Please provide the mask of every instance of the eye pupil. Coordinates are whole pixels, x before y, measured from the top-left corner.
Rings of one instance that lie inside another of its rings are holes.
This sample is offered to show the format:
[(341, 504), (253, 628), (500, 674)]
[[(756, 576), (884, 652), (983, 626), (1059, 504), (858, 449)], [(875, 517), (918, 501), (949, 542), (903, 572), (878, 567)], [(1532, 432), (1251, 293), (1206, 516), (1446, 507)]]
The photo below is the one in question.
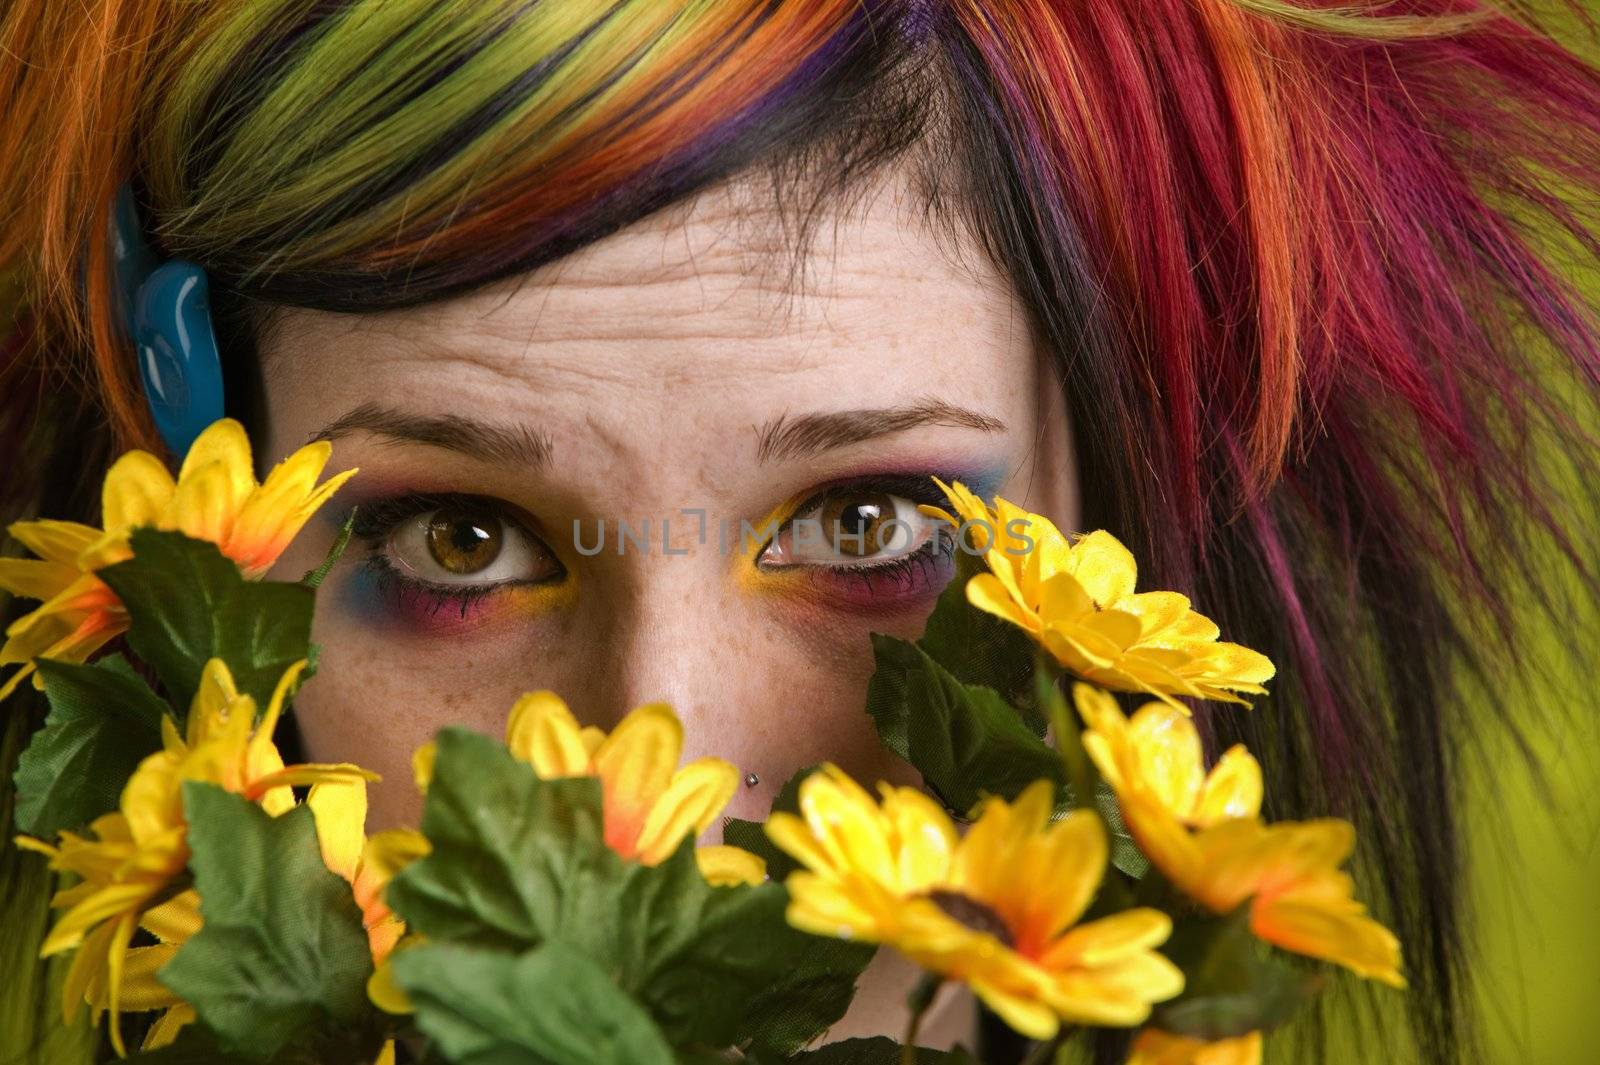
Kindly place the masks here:
[(892, 497), (879, 494), (841, 498), (828, 503), (821, 514), (821, 522), (835, 549), (842, 554), (860, 557), (871, 555), (885, 548), (890, 531), (887, 525), (895, 513)]
[(468, 574), (481, 570), (493, 563), (500, 553), (504, 543), (504, 528), (501, 520), (489, 513), (459, 509), (442, 509), (429, 518), (426, 537), (429, 551), (435, 562), (451, 573)]

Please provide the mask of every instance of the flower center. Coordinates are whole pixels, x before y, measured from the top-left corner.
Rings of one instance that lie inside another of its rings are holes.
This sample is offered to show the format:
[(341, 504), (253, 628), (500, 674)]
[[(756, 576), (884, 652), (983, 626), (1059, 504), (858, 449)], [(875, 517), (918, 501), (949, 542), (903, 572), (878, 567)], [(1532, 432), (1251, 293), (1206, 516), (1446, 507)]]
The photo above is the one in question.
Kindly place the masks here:
[(1015, 944), (1010, 929), (1000, 915), (990, 907), (958, 892), (942, 890), (935, 890), (927, 896), (944, 913), (971, 930), (992, 936), (1006, 946), (1014, 948)]

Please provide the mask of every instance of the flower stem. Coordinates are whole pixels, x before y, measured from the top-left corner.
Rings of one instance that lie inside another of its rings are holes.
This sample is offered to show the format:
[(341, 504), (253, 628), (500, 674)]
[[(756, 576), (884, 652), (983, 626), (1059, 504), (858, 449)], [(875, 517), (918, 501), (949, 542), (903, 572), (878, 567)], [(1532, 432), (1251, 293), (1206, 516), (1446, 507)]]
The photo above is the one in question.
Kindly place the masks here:
[(1080, 726), (1074, 711), (1069, 707), (1066, 694), (1061, 687), (1061, 672), (1042, 654), (1036, 658), (1035, 695), (1052, 728), (1055, 745), (1063, 763), (1074, 808), (1098, 812), (1095, 800), (1097, 775), (1083, 746)]
[(315, 569), (306, 573), (301, 580), (303, 584), (313, 589), (318, 588), (334, 565), (343, 554), (352, 536), (356, 513), (352, 510), (323, 562)]
[(908, 997), (907, 1002), (910, 1013), (907, 1030), (903, 1042), (901, 1057), (901, 1065), (915, 1065), (917, 1058), (917, 1049), (916, 1042), (923, 1019), (942, 983), (942, 978), (930, 973), (923, 976)]
[(1023, 1061), (1021, 1065), (1046, 1065), (1053, 1061), (1064, 1040), (1064, 1033), (1052, 1039), (1036, 1043)]

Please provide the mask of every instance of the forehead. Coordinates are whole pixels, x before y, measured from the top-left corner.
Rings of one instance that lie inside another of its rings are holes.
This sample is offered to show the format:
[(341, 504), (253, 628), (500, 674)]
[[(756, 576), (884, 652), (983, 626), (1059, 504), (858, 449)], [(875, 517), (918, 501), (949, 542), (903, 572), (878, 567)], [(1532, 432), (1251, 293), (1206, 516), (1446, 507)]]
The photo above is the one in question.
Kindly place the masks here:
[(448, 413), (465, 404), (505, 421), (524, 413), (557, 435), (578, 424), (624, 438), (691, 418), (697, 423), (752, 423), (785, 411), (900, 405), (932, 395), (983, 408), (1011, 407), (1033, 386), (1032, 345), (1026, 322), (1010, 288), (972, 244), (927, 220), (916, 192), (888, 179), (842, 208), (811, 217), (803, 242), (794, 219), (751, 183), (730, 184), (636, 224), (547, 267), (455, 299), (405, 310), (358, 316), (294, 310), (282, 312), (261, 346), (270, 396), (293, 393), (328, 409), (378, 399), (424, 413)]

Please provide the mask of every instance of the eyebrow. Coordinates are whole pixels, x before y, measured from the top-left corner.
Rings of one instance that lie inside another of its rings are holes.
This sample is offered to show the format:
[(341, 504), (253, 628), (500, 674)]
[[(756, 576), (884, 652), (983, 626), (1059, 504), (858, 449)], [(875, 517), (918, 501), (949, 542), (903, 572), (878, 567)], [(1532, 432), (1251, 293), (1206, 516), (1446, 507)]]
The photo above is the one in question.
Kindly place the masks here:
[(1006, 429), (1005, 423), (993, 417), (935, 399), (923, 399), (908, 405), (884, 408), (871, 408), (809, 414), (792, 417), (786, 413), (759, 429), (757, 462), (806, 456), (924, 426), (949, 426), (975, 429), (986, 432), (1000, 432)]
[(553, 446), (550, 436), (524, 426), (505, 426), (478, 421), (457, 415), (425, 416), (370, 403), (354, 408), (317, 432), (311, 439), (333, 441), (359, 431), (365, 431), (394, 442), (414, 443), (444, 449), (493, 463), (524, 466), (537, 471), (551, 462)]

